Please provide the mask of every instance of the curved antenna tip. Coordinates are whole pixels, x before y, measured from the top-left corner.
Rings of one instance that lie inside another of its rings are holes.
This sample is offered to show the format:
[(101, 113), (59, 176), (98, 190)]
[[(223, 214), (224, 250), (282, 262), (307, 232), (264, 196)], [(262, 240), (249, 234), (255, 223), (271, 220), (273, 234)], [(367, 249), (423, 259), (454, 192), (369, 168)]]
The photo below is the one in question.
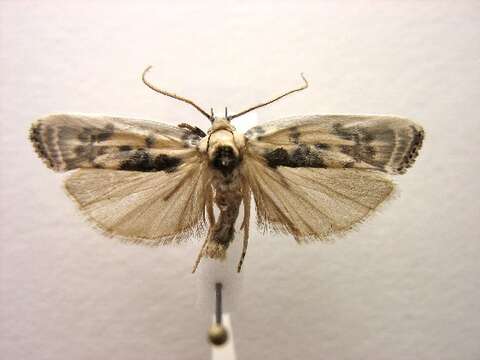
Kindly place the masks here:
[(300, 75), (304, 81), (307, 88), (309, 85), (308, 81), (304, 75), (303, 71), (302, 73), (301, 71)]
[(151, 89), (161, 94), (175, 99), (189, 104), (195, 108), (210, 120), (211, 120), (211, 116), (206, 112), (199, 106), (195, 104), (192, 100), (185, 98), (161, 89), (148, 82), (146, 78), (146, 74), (152, 67), (152, 65), (150, 65), (143, 71), (142, 76), (142, 80), (145, 85)]
[(149, 70), (153, 67), (152, 65), (148, 65), (145, 69), (142, 74), (142, 78), (144, 81), (145, 83), (145, 76)]
[(289, 91), (273, 99), (255, 106), (243, 111), (229, 117), (230, 119), (231, 120), (235, 118), (243, 115), (251, 111), (256, 109), (270, 104), (282, 98), (295, 92), (297, 92), (305, 89), (308, 88), (309, 84), (302, 71), (300, 74), (305, 84), (302, 86), (298, 88)]

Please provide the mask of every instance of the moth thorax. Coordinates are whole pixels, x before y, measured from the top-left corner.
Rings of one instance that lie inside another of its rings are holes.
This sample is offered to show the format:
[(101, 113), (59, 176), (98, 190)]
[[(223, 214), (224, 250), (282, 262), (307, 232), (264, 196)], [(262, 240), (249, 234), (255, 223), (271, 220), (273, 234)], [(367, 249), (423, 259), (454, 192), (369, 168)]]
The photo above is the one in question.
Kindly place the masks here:
[(240, 161), (239, 162), (238, 152), (234, 151), (232, 147), (228, 145), (220, 145), (216, 146), (211, 159), (211, 163), (214, 168), (218, 170), (225, 176), (229, 176), (238, 165)]

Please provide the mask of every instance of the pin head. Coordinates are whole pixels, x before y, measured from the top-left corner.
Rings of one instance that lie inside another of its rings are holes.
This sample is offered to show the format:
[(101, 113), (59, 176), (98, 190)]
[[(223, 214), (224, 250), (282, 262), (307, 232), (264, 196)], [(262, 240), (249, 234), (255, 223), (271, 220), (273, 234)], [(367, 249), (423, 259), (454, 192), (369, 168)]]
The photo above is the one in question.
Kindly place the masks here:
[(226, 328), (221, 324), (214, 323), (209, 329), (208, 332), (208, 339), (211, 344), (217, 346), (225, 344), (228, 338), (228, 334)]

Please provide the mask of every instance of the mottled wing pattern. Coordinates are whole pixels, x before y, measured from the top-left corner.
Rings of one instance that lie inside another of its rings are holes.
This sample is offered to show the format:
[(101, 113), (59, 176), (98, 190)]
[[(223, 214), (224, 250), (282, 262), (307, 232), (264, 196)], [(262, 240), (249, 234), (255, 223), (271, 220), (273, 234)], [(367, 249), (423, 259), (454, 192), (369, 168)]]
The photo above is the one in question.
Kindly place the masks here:
[(77, 168), (96, 168), (138, 171), (172, 171), (186, 159), (197, 154), (196, 146), (201, 137), (190, 130), (159, 123), (142, 120), (133, 120), (113, 117), (66, 114), (55, 114), (38, 120), (31, 126), (30, 137), (37, 153), (48, 167), (56, 171), (66, 171)]
[(388, 116), (361, 116), (328, 115), (297, 117), (269, 123), (253, 128), (246, 132), (247, 146), (243, 169), (255, 198), (259, 225), (292, 234), (299, 242), (311, 239), (324, 240), (331, 234), (344, 232), (365, 218), (393, 193), (394, 185), (383, 173), (404, 173), (413, 163), (422, 144), (424, 133), (421, 127), (409, 120)]
[(113, 117), (60, 114), (48, 116), (37, 121), (31, 128), (30, 137), (37, 153), (47, 166), (56, 171), (65, 171), (77, 169), (65, 182), (66, 190), (78, 205), (81, 211), (96, 225), (108, 234), (153, 245), (177, 241), (198, 233), (204, 228), (205, 190), (210, 185), (209, 174), (206, 163), (195, 147), (203, 135), (194, 128), (182, 128), (141, 120), (133, 120)]
[(245, 134), (248, 140), (248, 151), (264, 158), (268, 166), (274, 168), (279, 166), (296, 167), (337, 168), (353, 168), (377, 170), (394, 174), (402, 174), (413, 164), (423, 141), (424, 131), (420, 126), (409, 120), (391, 116), (323, 115), (325, 116), (314, 116), (296, 117), (269, 123), (252, 128)]
[(313, 240), (326, 240), (330, 234), (346, 232), (355, 224), (366, 218), (375, 208), (392, 194), (394, 187), (393, 183), (381, 173), (356, 169), (334, 169), (299, 167), (295, 168), (282, 166), (273, 168), (258, 159), (252, 158), (244, 162), (245, 172), (256, 203), (257, 221), (260, 227), (292, 234), (298, 242)]
[(67, 191), (78, 205), (80, 209), (95, 225), (108, 234), (118, 236), (128, 240), (154, 245), (180, 241), (188, 237), (200, 235), (204, 228), (205, 188), (210, 187), (208, 172), (205, 165), (190, 161), (182, 164), (173, 172), (155, 172), (122, 171), (103, 169), (80, 169), (66, 180), (65, 185)]

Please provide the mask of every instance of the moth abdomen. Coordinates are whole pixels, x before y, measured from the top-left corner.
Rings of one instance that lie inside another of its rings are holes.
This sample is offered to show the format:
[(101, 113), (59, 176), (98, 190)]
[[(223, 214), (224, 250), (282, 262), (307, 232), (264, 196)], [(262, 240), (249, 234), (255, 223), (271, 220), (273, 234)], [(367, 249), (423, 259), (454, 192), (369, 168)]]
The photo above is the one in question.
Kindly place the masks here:
[[(239, 213), (239, 208), (242, 201), (242, 195), (239, 188), (240, 184), (238, 181), (234, 181), (225, 187), (223, 186), (216, 186), (215, 202), (220, 210), (220, 213), (214, 225), (209, 234), (204, 252), (205, 256), (216, 259), (224, 259), (229, 246), (234, 239), (235, 229), (235, 222)], [(221, 184), (224, 180), (219, 179)]]
[(223, 260), (226, 256), (226, 252), (229, 246), (233, 240), (235, 231), (234, 227), (235, 219), (230, 219), (229, 222), (222, 221), (221, 226), (215, 227), (210, 238), (208, 240), (205, 249), (204, 255), (210, 258)]

